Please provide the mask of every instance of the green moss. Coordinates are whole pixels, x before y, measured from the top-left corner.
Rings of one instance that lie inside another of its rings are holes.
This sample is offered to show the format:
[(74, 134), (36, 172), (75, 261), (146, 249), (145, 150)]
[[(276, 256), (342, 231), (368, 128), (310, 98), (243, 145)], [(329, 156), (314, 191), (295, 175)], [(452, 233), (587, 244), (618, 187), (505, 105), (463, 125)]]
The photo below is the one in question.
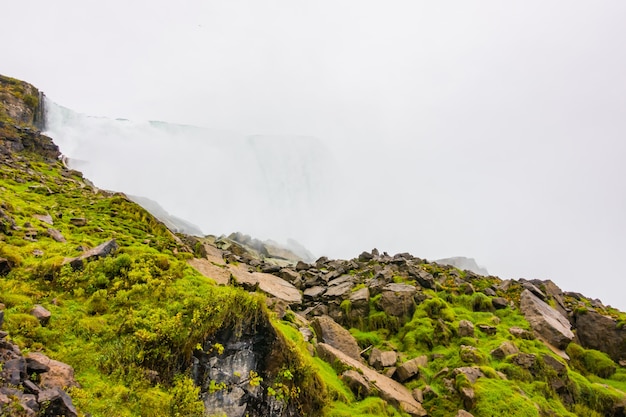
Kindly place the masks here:
[(478, 417), (499, 417), (505, 415), (512, 415), (511, 412), (514, 411), (514, 415), (520, 417), (539, 417), (539, 412), (532, 400), (518, 392), (515, 385), (508, 381), (502, 381), (480, 378), (474, 386), (476, 397), (476, 405), (471, 413)]
[(574, 343), (570, 343), (565, 351), (571, 357), (571, 364), (574, 368), (583, 372), (584, 373), (590, 373), (598, 376), (602, 378), (609, 378), (617, 371), (617, 366), (605, 353), (591, 349), (585, 349)]

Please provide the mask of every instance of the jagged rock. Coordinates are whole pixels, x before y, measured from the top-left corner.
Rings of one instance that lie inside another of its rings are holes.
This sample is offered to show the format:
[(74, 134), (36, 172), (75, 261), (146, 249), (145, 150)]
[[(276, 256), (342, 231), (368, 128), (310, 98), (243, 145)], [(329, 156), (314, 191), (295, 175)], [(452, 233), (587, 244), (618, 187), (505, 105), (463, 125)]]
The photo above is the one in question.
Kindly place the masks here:
[(568, 312), (565, 303), (563, 296), (563, 292), (552, 280), (543, 281), (544, 290), (547, 296), (552, 298), (556, 303), (556, 309), (563, 315), (567, 317)]
[(78, 385), (74, 377), (74, 370), (70, 365), (54, 360), (39, 352), (30, 352), (26, 357), (29, 369), (43, 369), (48, 366), (49, 370), (41, 373), (40, 376), (40, 386), (45, 389), (52, 388), (57, 388), (64, 389), (72, 387), (77, 387)]
[(530, 332), (524, 329), (514, 326), (510, 328), (509, 329), (509, 333), (515, 337), (527, 340), (531, 340), (534, 339), (534, 335)]
[(576, 335), (582, 346), (588, 349), (595, 349), (606, 353), (614, 361), (618, 363), (623, 360), (626, 360), (626, 326), (619, 327), (617, 323), (613, 318), (601, 315), (597, 312), (590, 310), (575, 313), (573, 320), (576, 330)]
[(410, 285), (391, 283), (383, 287), (382, 294), (380, 301), (380, 308), (388, 315), (399, 317), (408, 316), (412, 315), (415, 310), (415, 304), (414, 297), (417, 291), (415, 287)]
[(512, 358), (512, 362), (521, 367), (527, 369), (529, 369), (534, 366), (536, 359), (536, 355), (521, 352), (517, 354)]
[(420, 403), (423, 403), (424, 399), (424, 397), (423, 390), (419, 388), (414, 388), (411, 393), (414, 399)]
[(296, 269), (296, 271), (303, 271), (307, 270), (311, 268), (311, 265), (307, 264), (307, 263), (302, 261), (298, 261), (295, 267)]
[(547, 300), (546, 299), (546, 295), (536, 286), (532, 283), (527, 281), (521, 281), (521, 284), (524, 289), (529, 291), (543, 301)]
[(342, 283), (338, 285), (329, 286), (325, 293), (323, 295), (324, 298), (337, 298), (342, 297), (350, 292), (354, 286), (354, 282), (348, 281)]
[(85, 252), (77, 258), (69, 259), (63, 263), (70, 263), (73, 269), (78, 269), (82, 268), (84, 260), (89, 260), (96, 259), (108, 256), (118, 248), (115, 238), (99, 245), (96, 247)]
[(8, 274), (11, 270), (12, 266), (8, 259), (4, 258), (0, 258), (0, 276), (4, 276)]
[(327, 316), (313, 318), (312, 325), (319, 342), (327, 344), (339, 350), (350, 357), (358, 361), (361, 361), (360, 350), (356, 341), (349, 331), (338, 324), (331, 318)]
[(474, 389), (470, 387), (462, 387), (460, 391), (460, 395), (463, 402), (464, 407), (467, 408), (471, 409), (475, 406), (476, 402), (476, 397)]
[(87, 222), (88, 221), (84, 218), (72, 218), (68, 221), (73, 225), (79, 227), (86, 226)]
[(381, 398), (405, 412), (414, 417), (422, 417), (427, 416), (427, 413), (419, 402), (414, 399), (410, 391), (403, 385), (379, 373), (337, 349), (325, 343), (318, 343), (317, 348), (318, 355), (323, 359), (331, 364), (337, 362), (341, 363), (345, 366), (353, 368), (363, 376), (378, 392)]
[(408, 272), (410, 277), (415, 279), (421, 287), (428, 289), (434, 289), (436, 285), (434, 277), (431, 274), (420, 267), (409, 267)]
[(472, 414), (464, 410), (459, 410), (455, 416), (456, 417), (475, 417)]
[(462, 367), (456, 368), (453, 371), (455, 375), (464, 374), (468, 380), (472, 385), (481, 377), (486, 376), (482, 372), (478, 367)]
[(542, 358), (543, 358), (544, 363), (555, 371), (558, 375), (562, 375), (566, 373), (567, 369), (567, 366), (563, 363), (550, 355), (546, 354), (544, 354)]
[(514, 354), (519, 353), (519, 349), (510, 341), (505, 341), (497, 348), (491, 351), (491, 356), (497, 359), (503, 359), (507, 356)]
[(460, 357), (464, 362), (469, 363), (473, 363), (480, 364), (484, 362), (484, 358), (478, 349), (472, 346), (462, 345), (460, 347)]
[(508, 308), (509, 304), (508, 300), (502, 297), (495, 297), (491, 299), (491, 300), (493, 307), (497, 310)]
[(527, 289), (522, 292), (520, 300), (520, 309), (531, 326), (536, 333), (547, 342), (559, 349), (564, 349), (574, 338), (569, 321), (561, 314), (556, 310), (547, 304)]
[(417, 357), (410, 360), (397, 367), (396, 372), (396, 376), (399, 381), (403, 382), (419, 374), (419, 367), (425, 367), (427, 364), (428, 358), (424, 355), (421, 356)]
[(300, 278), (300, 274), (292, 269), (290, 268), (282, 268), (280, 271), (280, 277), (288, 282), (292, 283), (293, 284), (296, 280)]
[(37, 395), (41, 392), (41, 390), (36, 384), (29, 380), (22, 381), (22, 385), (26, 393)]
[(358, 399), (366, 397), (370, 395), (371, 387), (368, 381), (360, 374), (356, 371), (352, 370), (347, 370), (342, 373), (341, 378), (348, 386)]
[(50, 225), (54, 225), (52, 224), (54, 223), (52, 217), (48, 214), (44, 215), (36, 214), (32, 216), (41, 221)]
[(303, 291), (303, 295), (305, 299), (316, 299), (322, 295), (326, 290), (326, 288), (319, 286), (314, 286)]
[(42, 416), (49, 417), (63, 416), (68, 417), (77, 417), (77, 412), (73, 405), (70, 397), (64, 391), (57, 387), (57, 388), (46, 389), (38, 395), (38, 402), (41, 404), (45, 404), (45, 410)]
[(37, 303), (31, 311), (31, 314), (36, 318), (38, 319), (42, 326), (45, 326), (49, 321), (51, 316), (51, 312), (46, 309), (42, 306), (38, 304)]
[(459, 337), (474, 337), (474, 327), (473, 323), (467, 320), (460, 320), (459, 325), (459, 329), (458, 331)]
[(4, 364), (2, 371), (2, 375), (4, 380), (5, 380), (10, 384), (15, 386), (20, 385), (22, 380), (26, 379), (27, 375), (26, 370), (26, 362), (22, 356), (16, 358), (7, 360)]
[(480, 331), (488, 335), (495, 335), (497, 331), (497, 328), (494, 326), (487, 325), (483, 324), (479, 324), (478, 327)]
[(489, 287), (486, 287), (482, 292), (486, 295), (492, 297), (496, 297), (496, 295), (497, 295), (495, 290)]
[(343, 311), (347, 320), (343, 320), (343, 324), (349, 325), (352, 323), (360, 323), (364, 318), (368, 317), (370, 309), (370, 293), (368, 288), (365, 287), (351, 293), (348, 298), (349, 304), (349, 308)]
[(373, 348), (369, 358), (369, 365), (379, 370), (383, 368), (392, 366), (396, 364), (397, 358), (397, 353), (394, 351), (382, 351), (376, 348)]

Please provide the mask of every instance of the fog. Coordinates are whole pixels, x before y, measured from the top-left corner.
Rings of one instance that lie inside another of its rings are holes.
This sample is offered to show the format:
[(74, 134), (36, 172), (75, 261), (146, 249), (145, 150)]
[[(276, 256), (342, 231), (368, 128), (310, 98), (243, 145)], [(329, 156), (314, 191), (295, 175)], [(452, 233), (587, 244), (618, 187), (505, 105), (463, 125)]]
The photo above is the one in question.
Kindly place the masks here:
[[(32, 82), (53, 101), (84, 115), (101, 116), (56, 126), (62, 151), (97, 172), (96, 184), (154, 198), (172, 213), (195, 222), (210, 234), (237, 230), (269, 238), (294, 237), (316, 254), (350, 258), (375, 247), (390, 253), (407, 251), (429, 260), (456, 255), (472, 257), (499, 277), (552, 279), (565, 290), (579, 291), (625, 310), (623, 262), (626, 258), (626, 140), (626, 47), (626, 3), (615, 1), (414, 2), (410, 1), (264, 1), (98, 2), (28, 0), (4, 6), (0, 21), (2, 73)], [(167, 135), (146, 120), (170, 121)], [(200, 135), (178, 124), (207, 128)], [(313, 178), (310, 188), (299, 186)]]

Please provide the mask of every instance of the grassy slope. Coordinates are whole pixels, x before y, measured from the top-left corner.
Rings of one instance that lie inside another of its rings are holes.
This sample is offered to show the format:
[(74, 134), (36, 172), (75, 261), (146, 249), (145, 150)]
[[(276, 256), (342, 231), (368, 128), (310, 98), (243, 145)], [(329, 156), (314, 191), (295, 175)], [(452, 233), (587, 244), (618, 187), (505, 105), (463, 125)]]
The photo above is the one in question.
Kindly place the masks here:
[[(66, 171), (58, 162), (49, 162), (34, 154), (22, 154), (23, 160), (0, 165), (0, 209), (21, 228), (12, 231), (9, 219), (0, 220), (0, 257), (8, 258), (15, 266), (9, 275), (0, 279), (0, 301), (6, 305), (6, 331), (24, 350), (39, 350), (74, 366), (81, 388), (74, 388), (71, 393), (78, 408), (95, 416), (121, 416), (200, 415), (203, 409), (191, 380), (180, 371), (194, 348), (221, 325), (253, 316), (268, 314), (263, 299), (234, 288), (216, 286), (184, 263), (189, 256), (171, 234), (145, 210), (121, 196), (97, 192), (83, 182), (79, 173)], [(550, 371), (540, 366), (533, 374), (511, 363), (511, 359), (495, 360), (488, 353), (506, 339), (514, 342), (521, 351), (538, 355), (552, 354), (540, 341), (514, 339), (507, 330), (512, 326), (529, 327), (517, 309), (492, 310), (489, 298), (482, 295), (464, 295), (451, 278), (437, 292), (426, 291), (428, 298), (403, 325), (378, 310), (373, 299), (371, 315), (352, 331), (364, 349), (370, 345), (400, 351), (402, 361), (426, 353), (431, 359), (421, 377), (406, 384), (410, 388), (431, 386), (433, 392), (423, 404), (432, 416), (451, 416), (464, 405), (455, 390), (468, 385), (465, 379), (451, 375), (452, 368), (466, 365), (459, 356), (460, 345), (476, 346), (482, 357), (481, 369), (486, 376), (475, 383), (476, 403), (471, 411), (476, 417), (503, 415), (536, 416), (540, 415), (579, 416), (604, 416), (612, 404), (624, 398), (626, 373), (622, 367), (611, 375), (605, 355), (573, 348), (576, 357), (568, 371), (568, 389), (577, 404), (565, 406), (549, 385)], [(318, 401), (330, 400), (324, 414), (331, 416), (401, 415), (376, 397), (357, 402), (330, 365), (308, 355), (308, 346), (290, 323), (273, 321), (297, 359), (290, 364), (294, 373), (312, 374), (324, 381), (317, 391)], [(63, 259), (80, 255), (78, 246), (93, 247), (114, 237), (121, 249), (112, 257), (87, 263), (83, 271), (73, 271)], [(476, 330), (476, 338), (458, 338), (457, 331), (460, 319), (496, 326), (497, 334), (491, 337)], [(44, 328), (28, 313), (37, 302), (52, 311), (51, 322)], [(61, 231), (68, 242), (60, 243), (47, 236), (49, 226)], [(515, 300), (521, 290), (513, 285), (503, 296)], [(487, 278), (473, 283), (477, 290), (492, 284), (494, 279)], [(53, 227), (35, 218), (36, 214), (53, 216)], [(70, 222), (73, 217), (87, 218), (87, 226), (77, 227)], [(31, 228), (37, 231), (36, 241), (25, 240)], [(431, 265), (433, 274), (445, 276), (447, 271)], [(453, 379), (452, 391), (443, 379)]]

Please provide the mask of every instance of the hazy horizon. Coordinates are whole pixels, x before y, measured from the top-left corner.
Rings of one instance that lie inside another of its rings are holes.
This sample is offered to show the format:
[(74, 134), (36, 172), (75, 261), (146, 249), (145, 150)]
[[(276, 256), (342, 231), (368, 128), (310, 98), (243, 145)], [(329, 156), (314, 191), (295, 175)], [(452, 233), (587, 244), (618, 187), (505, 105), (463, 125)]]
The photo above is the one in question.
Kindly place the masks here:
[[(626, 50), (622, 44), (626, 34), (626, 2), (541, 1), (423, 3), (408, 1), (297, 2), (282, 0), (259, 2), (237, 0), (226, 2), (188, 0), (173, 5), (163, 2), (109, 2), (96, 4), (67, 0), (50, 3), (28, 0), (6, 6), (0, 19), (0, 32), (7, 41), (0, 45), (3, 61), (0, 72), (33, 83), (53, 101), (81, 113), (142, 123), (153, 120), (198, 126), (243, 137), (255, 136), (314, 138), (336, 163), (336, 179), (320, 181), (332, 188), (332, 195), (314, 199), (328, 218), (315, 218), (315, 209), (306, 214), (308, 233), (330, 229), (310, 246), (351, 257), (375, 247), (388, 252), (408, 252), (427, 259), (470, 256), (502, 278), (553, 279), (563, 290), (578, 291), (626, 311), (621, 265), (626, 256), (626, 140)], [(205, 160), (192, 150), (172, 172), (197, 164), (208, 164), (203, 172), (229, 182), (223, 160)], [(234, 214), (247, 202), (234, 187), (223, 191), (222, 204), (232, 203)], [(259, 229), (280, 219), (265, 220), (262, 209), (242, 215)], [(276, 161), (273, 173), (280, 177), (299, 169)], [(198, 184), (172, 182), (172, 188), (197, 190)], [(14, 16), (28, 16), (28, 25)]]

